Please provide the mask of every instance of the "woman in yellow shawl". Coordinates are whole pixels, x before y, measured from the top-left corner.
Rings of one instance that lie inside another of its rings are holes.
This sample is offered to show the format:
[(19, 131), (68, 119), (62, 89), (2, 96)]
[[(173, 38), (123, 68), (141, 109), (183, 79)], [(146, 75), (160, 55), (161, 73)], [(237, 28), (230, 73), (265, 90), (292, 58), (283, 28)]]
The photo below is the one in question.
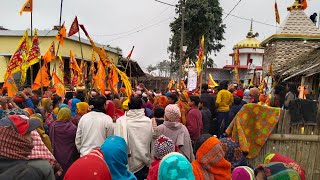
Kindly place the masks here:
[(42, 98), (39, 104), (39, 109), (40, 107), (43, 111), (45, 118), (45, 123), (48, 127), (53, 121), (53, 114), (52, 116), (53, 105), (51, 99), (47, 98), (43, 98), (43, 100)]
[(75, 117), (71, 118), (73, 119), (71, 120), (74, 125), (78, 126), (79, 121), (83, 115), (87, 113), (88, 111), (89, 113), (89, 104), (85, 102), (80, 102), (76, 104), (76, 109), (77, 113)]
[(50, 152), (52, 152), (52, 147), (51, 142), (49, 137), (45, 132), (43, 119), (41, 114), (37, 113), (32, 115), (31, 114), (30, 119), (35, 119), (39, 121), (40, 122), (40, 126), (36, 129), (39, 134), (41, 138), (41, 139)]
[(183, 93), (179, 93), (179, 99), (177, 103), (178, 107), (179, 106), (181, 113), (181, 118), (182, 124), (186, 125), (186, 117), (187, 113), (190, 108), (191, 107), (187, 104), (190, 102), (190, 99), (187, 92), (185, 91), (181, 92)]

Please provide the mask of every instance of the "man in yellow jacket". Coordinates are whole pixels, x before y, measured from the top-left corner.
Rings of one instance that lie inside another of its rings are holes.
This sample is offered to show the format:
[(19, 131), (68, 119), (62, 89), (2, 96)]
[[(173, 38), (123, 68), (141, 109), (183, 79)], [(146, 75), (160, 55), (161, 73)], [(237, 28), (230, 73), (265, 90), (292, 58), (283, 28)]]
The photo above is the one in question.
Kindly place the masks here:
[(222, 81), (220, 84), (220, 90), (217, 95), (216, 101), (217, 113), (217, 119), (219, 127), (219, 131), (218, 135), (220, 138), (223, 134), (225, 130), (230, 123), (231, 122), (227, 122), (230, 109), (231, 105), (232, 107), (233, 100), (233, 96), (231, 92), (229, 91), (228, 90), (228, 81)]

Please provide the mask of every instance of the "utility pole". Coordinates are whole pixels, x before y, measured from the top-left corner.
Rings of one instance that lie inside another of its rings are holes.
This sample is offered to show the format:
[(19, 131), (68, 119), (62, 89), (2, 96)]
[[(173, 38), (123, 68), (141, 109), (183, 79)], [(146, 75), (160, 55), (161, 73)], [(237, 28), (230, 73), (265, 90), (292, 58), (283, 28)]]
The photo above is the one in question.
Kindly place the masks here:
[(184, 32), (184, 27), (185, 11), (185, 0), (181, 0), (181, 5), (180, 3), (181, 9), (181, 14), (182, 12), (181, 16), (182, 16), (181, 28), (180, 45), (180, 52), (179, 69), (179, 84), (181, 83), (182, 77), (182, 66), (183, 52), (184, 54), (183, 49), (183, 44), (184, 40), (183, 42)]

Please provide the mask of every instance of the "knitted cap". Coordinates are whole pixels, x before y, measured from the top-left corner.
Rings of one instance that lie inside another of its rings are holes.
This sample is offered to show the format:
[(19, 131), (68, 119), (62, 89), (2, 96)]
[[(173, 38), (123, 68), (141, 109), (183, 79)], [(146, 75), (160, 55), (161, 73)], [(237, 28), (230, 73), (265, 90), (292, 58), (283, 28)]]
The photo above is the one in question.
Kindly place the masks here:
[(232, 180), (254, 180), (254, 172), (250, 167), (244, 166), (240, 166), (236, 168), (235, 168), (232, 173)]
[(171, 139), (163, 135), (160, 135), (156, 140), (154, 146), (155, 157), (160, 160), (161, 159), (166, 155), (170, 153), (175, 151), (175, 146)]
[(165, 109), (165, 116), (168, 121), (173, 122), (180, 122), (181, 114), (179, 107), (175, 104), (169, 104)]

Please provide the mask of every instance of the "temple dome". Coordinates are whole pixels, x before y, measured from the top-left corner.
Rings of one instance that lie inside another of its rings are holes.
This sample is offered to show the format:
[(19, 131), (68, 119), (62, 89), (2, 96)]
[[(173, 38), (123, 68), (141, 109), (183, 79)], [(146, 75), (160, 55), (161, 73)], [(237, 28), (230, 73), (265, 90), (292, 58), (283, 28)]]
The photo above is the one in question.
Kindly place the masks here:
[(233, 49), (246, 48), (261, 48), (260, 44), (262, 43), (257, 39), (254, 37), (248, 38), (247, 36), (247, 38), (241, 41), (234, 45)]

